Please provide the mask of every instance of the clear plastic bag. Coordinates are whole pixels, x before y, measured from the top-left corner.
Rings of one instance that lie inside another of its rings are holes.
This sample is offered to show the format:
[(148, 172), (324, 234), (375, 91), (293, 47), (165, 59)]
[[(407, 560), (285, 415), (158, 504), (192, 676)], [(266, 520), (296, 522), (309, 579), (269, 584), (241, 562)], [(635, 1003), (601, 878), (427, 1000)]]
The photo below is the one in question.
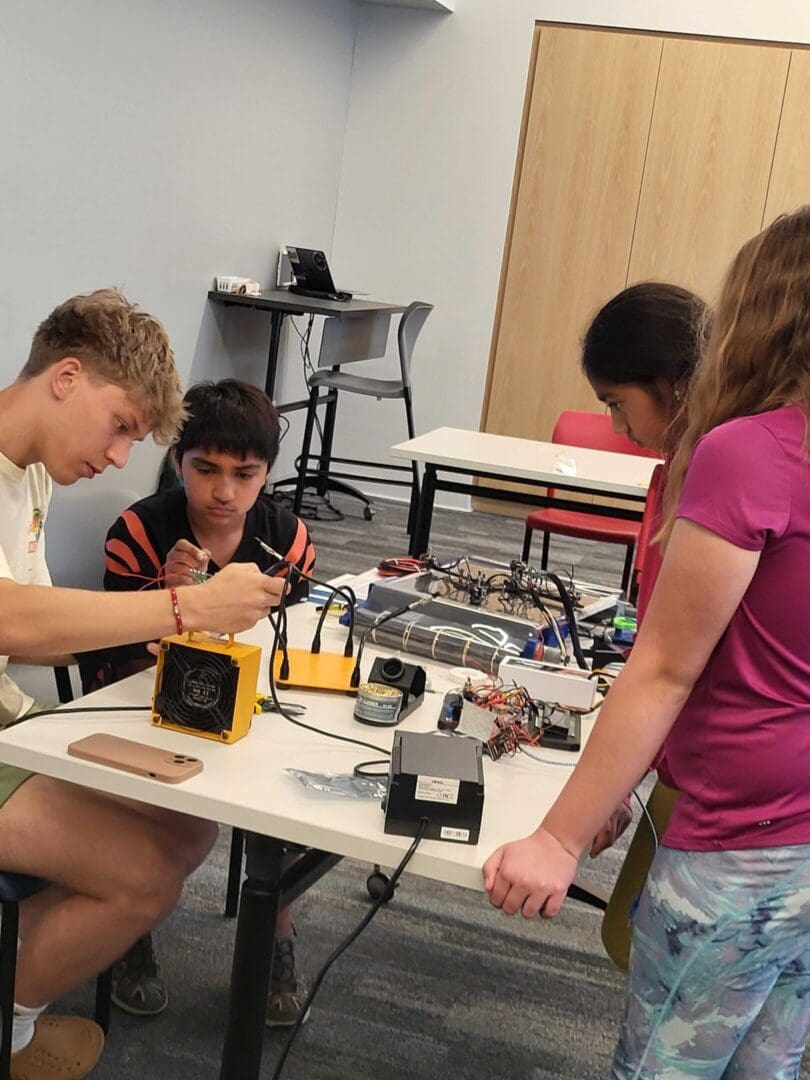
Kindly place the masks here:
[(382, 800), (387, 792), (387, 777), (374, 778), (368, 777), (358, 777), (352, 774), (319, 773), (289, 768), (284, 770), (301, 783), (305, 789), (345, 798)]

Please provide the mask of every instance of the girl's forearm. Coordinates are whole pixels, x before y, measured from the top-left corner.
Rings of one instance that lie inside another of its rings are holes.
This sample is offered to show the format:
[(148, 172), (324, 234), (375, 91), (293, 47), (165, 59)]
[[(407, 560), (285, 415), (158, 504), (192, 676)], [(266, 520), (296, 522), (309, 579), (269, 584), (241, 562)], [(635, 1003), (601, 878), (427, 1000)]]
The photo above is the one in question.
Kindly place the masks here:
[(578, 765), (560, 796), (542, 822), (541, 827), (553, 835), (569, 853), (578, 859), (588, 849), (594, 837), (616, 807), (648, 769), (688, 696), (691, 686), (663, 667), (641, 661), (634, 664), (632, 656), (626, 669), (611, 688)]

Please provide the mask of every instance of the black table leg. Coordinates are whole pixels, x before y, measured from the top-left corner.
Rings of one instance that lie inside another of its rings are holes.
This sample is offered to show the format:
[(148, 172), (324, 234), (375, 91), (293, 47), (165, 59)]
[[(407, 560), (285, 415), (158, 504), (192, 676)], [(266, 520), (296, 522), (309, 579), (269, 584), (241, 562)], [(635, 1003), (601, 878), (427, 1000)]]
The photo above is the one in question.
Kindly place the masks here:
[(436, 465), (427, 462), (422, 482), (415, 528), (411, 534), (410, 551), (410, 556), (417, 557), (425, 553), (428, 548), (436, 486)]
[[(329, 477), (336, 420), (338, 390), (331, 389), (325, 399), (326, 403), (321, 448), (318, 463), (316, 486), (316, 493), (323, 498), (329, 490)], [(332, 372), (339, 372), (339, 366), (332, 366)], [(306, 462), (301, 462), (306, 469)]]
[(282, 328), (283, 320), (286, 313), (282, 311), (275, 310), (271, 311), (271, 328), (265, 384), (265, 393), (274, 401), (274, 395)]
[(248, 832), (246, 839), (246, 878), (242, 887), (233, 960), (228, 1017), (220, 1076), (220, 1080), (257, 1080), (260, 1072), (265, 1026), (267, 1000), (271, 975), (276, 922), (281, 903), (281, 883), (285, 861), (285, 844), (281, 841)]

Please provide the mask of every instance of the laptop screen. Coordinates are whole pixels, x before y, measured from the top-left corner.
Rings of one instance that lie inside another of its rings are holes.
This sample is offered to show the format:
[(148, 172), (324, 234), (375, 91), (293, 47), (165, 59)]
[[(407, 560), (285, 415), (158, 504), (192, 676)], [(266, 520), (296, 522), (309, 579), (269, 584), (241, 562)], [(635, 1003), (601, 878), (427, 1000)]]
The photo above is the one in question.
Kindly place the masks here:
[(325, 254), (322, 250), (287, 246), (287, 254), (296, 284), (311, 290), (326, 293), (336, 293), (335, 287)]

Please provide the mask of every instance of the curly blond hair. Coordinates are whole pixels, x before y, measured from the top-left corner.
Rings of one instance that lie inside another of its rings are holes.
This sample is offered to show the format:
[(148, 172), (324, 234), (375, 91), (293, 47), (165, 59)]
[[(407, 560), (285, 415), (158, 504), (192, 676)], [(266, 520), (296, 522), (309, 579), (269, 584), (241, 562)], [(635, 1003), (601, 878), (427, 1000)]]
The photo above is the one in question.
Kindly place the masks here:
[(93, 376), (123, 388), (140, 407), (157, 443), (168, 445), (173, 442), (186, 415), (179, 379), (167, 333), (159, 321), (130, 302), (117, 289), (107, 288), (75, 296), (56, 307), (36, 330), (28, 360), (18, 376), (22, 380), (32, 379), (66, 357), (77, 358)]
[(725, 280), (706, 347), (691, 382), (683, 432), (671, 462), (665, 494), (664, 521), (659, 539), (665, 540), (671, 532), (689, 463), (696, 443), (708, 431), (733, 418), (760, 414), (793, 403), (810, 410), (810, 206), (805, 206), (790, 214), (782, 215), (743, 246), (732, 263)]

